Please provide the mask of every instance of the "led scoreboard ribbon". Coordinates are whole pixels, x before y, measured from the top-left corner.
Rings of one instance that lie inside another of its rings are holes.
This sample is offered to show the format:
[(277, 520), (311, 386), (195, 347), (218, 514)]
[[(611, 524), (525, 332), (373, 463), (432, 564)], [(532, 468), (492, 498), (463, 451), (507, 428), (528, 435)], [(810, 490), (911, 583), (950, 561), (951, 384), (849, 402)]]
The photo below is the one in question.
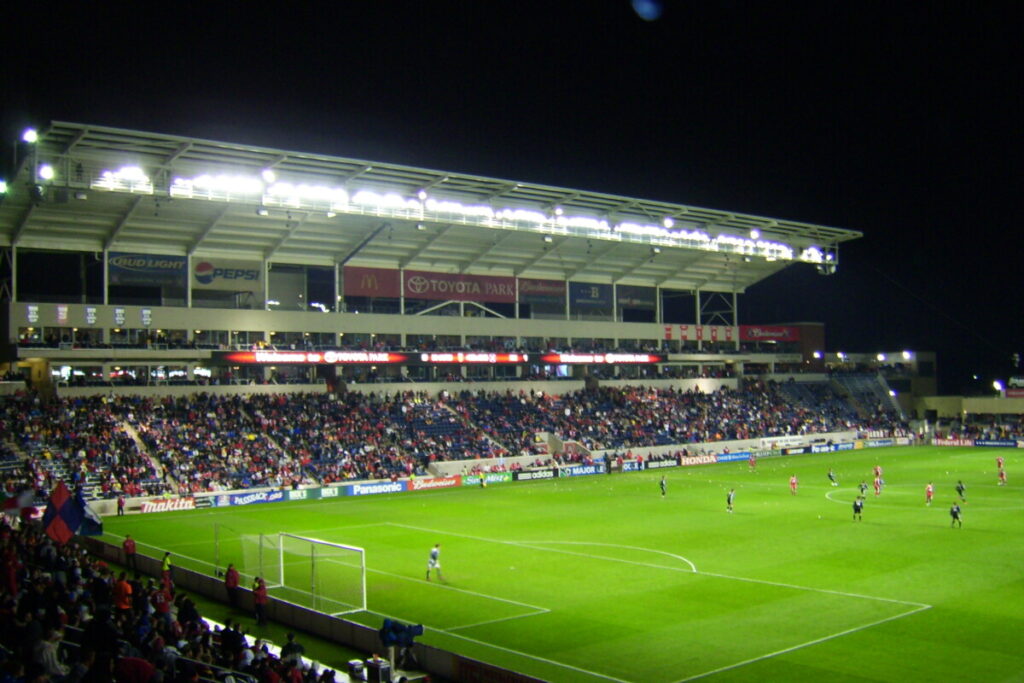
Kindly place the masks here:
[[(213, 363), (235, 365), (332, 365), (355, 364), (403, 364), (410, 365), (427, 364), (522, 364), (531, 362), (531, 355), (526, 353), (501, 353), (466, 351), (409, 353), (401, 352), (256, 350), (252, 351), (214, 352), (210, 356)], [(666, 361), (665, 354), (599, 353), (547, 353), (533, 356), (532, 362), (553, 365), (618, 364), (652, 364)]]

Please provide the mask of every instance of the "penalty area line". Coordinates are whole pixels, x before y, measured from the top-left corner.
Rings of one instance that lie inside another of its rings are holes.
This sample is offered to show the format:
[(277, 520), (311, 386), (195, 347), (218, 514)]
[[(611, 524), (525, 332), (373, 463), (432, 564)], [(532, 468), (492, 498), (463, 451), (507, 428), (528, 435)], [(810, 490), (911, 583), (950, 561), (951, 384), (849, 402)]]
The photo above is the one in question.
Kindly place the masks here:
[(685, 683), (735, 669), (832, 640), (890, 622), (901, 619), (931, 608), (931, 605), (923, 605), (909, 611), (835, 633), (739, 662), (684, 678), (674, 683)]

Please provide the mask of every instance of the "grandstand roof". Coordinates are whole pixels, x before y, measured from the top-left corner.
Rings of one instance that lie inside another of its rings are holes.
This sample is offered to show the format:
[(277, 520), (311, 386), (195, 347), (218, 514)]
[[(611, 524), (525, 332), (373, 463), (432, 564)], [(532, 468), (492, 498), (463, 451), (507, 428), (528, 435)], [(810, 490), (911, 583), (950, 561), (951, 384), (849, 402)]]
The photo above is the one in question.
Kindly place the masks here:
[[(829, 270), (837, 267), (839, 244), (862, 236), (857, 231), (650, 200), (383, 163), (75, 123), (53, 122), (33, 145), (21, 144), (19, 166), (0, 209), (0, 245), (39, 249), (135, 252), (267, 260), (275, 263), (331, 266), (337, 264), (659, 286), (669, 289), (738, 292), (794, 263), (807, 262)], [(55, 169), (51, 180), (32, 178), (43, 163)], [(270, 183), (289, 183), (288, 189), (272, 189)]]

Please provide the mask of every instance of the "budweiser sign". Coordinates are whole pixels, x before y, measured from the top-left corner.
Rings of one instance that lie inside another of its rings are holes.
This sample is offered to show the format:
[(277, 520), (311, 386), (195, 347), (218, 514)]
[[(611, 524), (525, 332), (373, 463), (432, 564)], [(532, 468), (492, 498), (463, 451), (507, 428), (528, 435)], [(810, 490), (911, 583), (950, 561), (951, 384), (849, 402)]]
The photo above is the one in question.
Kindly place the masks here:
[(409, 481), (412, 490), (422, 490), (453, 487), (461, 485), (460, 476), (457, 475), (449, 477), (420, 479), (412, 479)]
[(742, 325), (740, 328), (740, 339), (743, 341), (797, 341), (800, 339), (799, 328), (792, 326), (774, 326)]
[(149, 501), (143, 501), (141, 508), (142, 513), (161, 512), (179, 510), (191, 510), (196, 509), (195, 499), (190, 497), (189, 498), (167, 499), (156, 499)]

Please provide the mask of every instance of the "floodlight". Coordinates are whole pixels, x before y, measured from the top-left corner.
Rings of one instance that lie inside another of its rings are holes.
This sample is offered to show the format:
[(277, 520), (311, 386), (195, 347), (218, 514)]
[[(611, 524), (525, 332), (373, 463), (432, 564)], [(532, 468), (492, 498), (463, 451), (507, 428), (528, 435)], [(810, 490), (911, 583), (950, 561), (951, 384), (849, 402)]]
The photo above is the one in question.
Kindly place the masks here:
[(667, 229), (674, 227), (674, 220), (670, 217), (666, 216), (662, 222), (663, 226)]
[(38, 173), (39, 177), (45, 180), (50, 180), (54, 178), (55, 172), (53, 166), (49, 164), (41, 164), (38, 169)]
[(652, 254), (660, 254), (661, 252), (661, 248), (656, 246), (651, 249)]
[(876, 359), (880, 362), (885, 362), (886, 360), (886, 355), (883, 353), (878, 353), (876, 357)]
[(6, 181), (1, 179), (0, 180), (0, 195), (5, 194), (8, 190), (8, 186)]
[(420, 201), (422, 201), (426, 200), (427, 196), (427, 191), (423, 189), (422, 189), (418, 191), (417, 196)]
[(822, 352), (820, 351), (814, 351), (812, 355), (813, 355), (813, 358), (817, 359), (821, 359), (822, 357)]
[(554, 212), (556, 216), (561, 216), (564, 214), (564, 210), (561, 206), (557, 206), (554, 208)]
[(840, 351), (836, 353), (837, 358), (840, 360), (844, 360), (846, 359), (846, 355), (844, 352)]
[(263, 170), (261, 174), (264, 181), (268, 183), (274, 183), (276, 180), (276, 174), (273, 170), (268, 168)]
[(1002, 382), (999, 380), (994, 380), (993, 383), (993, 387), (997, 392), (1001, 392), (1004, 390), (1004, 386)]
[(337, 215), (336, 212), (332, 211), (328, 211), (326, 214), (326, 217), (329, 218), (333, 218)]
[(750, 230), (750, 234), (749, 232), (750, 238), (755, 240), (760, 238), (761, 234), (759, 230), (755, 228)]
[(542, 240), (546, 243), (549, 243), (553, 242), (553, 238), (549, 235), (544, 235)]
[(38, 134), (36, 130), (32, 128), (28, 128), (23, 131), (22, 137), (22, 141), (31, 144), (35, 144), (38, 140)]
[(264, 217), (269, 215), (269, 211), (266, 207), (262, 206), (261, 206), (256, 209), (256, 214), (260, 216), (264, 216)]
[(897, 396), (897, 392), (894, 390), (890, 389), (889, 394), (892, 398), (893, 397)]
[(904, 360), (911, 360), (912, 358), (912, 352), (906, 350), (902, 352), (902, 356)]
[(427, 228), (426, 227), (423, 223), (417, 223), (415, 228), (419, 231), (423, 231)]

